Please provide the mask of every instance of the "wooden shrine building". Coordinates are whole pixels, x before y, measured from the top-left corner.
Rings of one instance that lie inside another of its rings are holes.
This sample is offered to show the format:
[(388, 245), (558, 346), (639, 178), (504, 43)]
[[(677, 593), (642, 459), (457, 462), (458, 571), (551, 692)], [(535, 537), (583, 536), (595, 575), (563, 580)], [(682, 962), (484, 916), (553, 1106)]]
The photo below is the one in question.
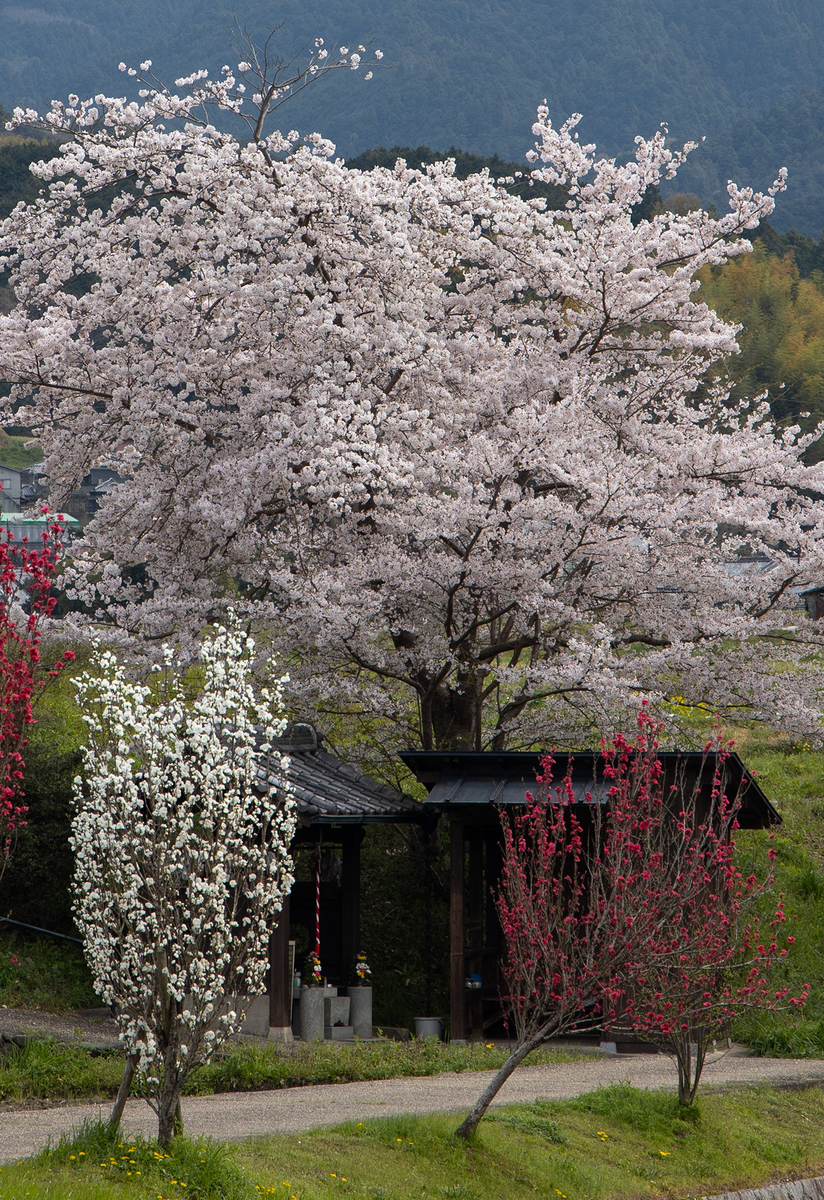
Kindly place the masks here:
[[(500, 999), (500, 962), (504, 949), (494, 898), (501, 864), (499, 807), (524, 804), (526, 791), (536, 792), (541, 755), (534, 752), (408, 752), (399, 756), (430, 793), (420, 807), (450, 825), (450, 1020), (452, 1040), (487, 1036), (503, 1020)], [(741, 796), (739, 823), (742, 828), (757, 829), (780, 823), (780, 816), (736, 755), (730, 755), (724, 766), (723, 785), (727, 797)], [(709, 803), (716, 763), (714, 754), (692, 753), (661, 753), (665, 785), (683, 785), (686, 794), (696, 794), (698, 806)], [(575, 755), (555, 754), (555, 780), (564, 779), (572, 756), (571, 781), (576, 804), (606, 803), (608, 786), (603, 779), (600, 754), (581, 751)]]
[[(423, 803), (365, 776), (325, 750), (313, 725), (295, 724), (277, 745), (290, 758), (289, 773), (299, 808), (294, 850), (311, 847), (326, 856), (327, 867), (320, 886), (320, 923), (323, 972), (331, 984), (345, 987), (350, 984), (360, 943), (360, 850), (367, 824), (414, 823), (433, 829), (441, 819), (448, 823), (450, 855), (450, 1035), (453, 1040), (484, 1037), (501, 1028), (500, 965), (504, 947), (494, 899), (501, 863), (499, 808), (524, 804), (526, 791), (535, 792), (542, 754), (535, 752), (404, 752), (399, 757), (429, 792)], [(291, 1036), (292, 983), (289, 947), (290, 923), (314, 932), (316, 893), (314, 882), (295, 882), (270, 944), (269, 1018), (270, 1036)], [(740, 795), (739, 825), (746, 829), (766, 828), (781, 822), (779, 814), (734, 753), (724, 762), (723, 783), (726, 796)], [(661, 752), (665, 786), (680, 785), (686, 794), (696, 795), (699, 809), (709, 802), (716, 765), (713, 754)], [(555, 779), (564, 779), (571, 761), (571, 783), (576, 805), (606, 804), (608, 785), (603, 778), (601, 755), (588, 751), (573, 755), (555, 754)]]
[[(320, 736), (311, 724), (294, 724), (275, 745), (289, 757), (288, 775), (294, 789), (298, 812), (298, 824), (292, 850), (311, 845), (334, 859), (331, 877), (320, 885), (320, 922), (323, 972), (331, 984), (346, 986), (352, 981), (355, 958), (360, 949), (360, 849), (367, 824), (437, 822), (437, 816), (415, 800), (362, 774), (323, 749)], [(301, 924), (310, 932), (315, 928), (315, 884), (296, 881), (284, 906), (270, 945), (269, 1016), (270, 1036), (289, 1036), (291, 1025), (292, 980), (289, 958), (289, 924)]]

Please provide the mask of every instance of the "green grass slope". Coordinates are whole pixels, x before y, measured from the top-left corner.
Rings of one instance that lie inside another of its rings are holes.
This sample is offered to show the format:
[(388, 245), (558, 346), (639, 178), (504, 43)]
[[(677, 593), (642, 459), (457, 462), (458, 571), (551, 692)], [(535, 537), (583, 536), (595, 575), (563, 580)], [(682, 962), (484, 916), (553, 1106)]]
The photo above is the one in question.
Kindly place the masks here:
[(820, 1174), (824, 1160), (824, 1093), (819, 1089), (779, 1092), (761, 1088), (705, 1097), (685, 1118), (671, 1097), (618, 1086), (562, 1103), (538, 1102), (497, 1111), (483, 1125), (470, 1146), (454, 1138), (455, 1116), (372, 1120), (290, 1136), (256, 1139), (231, 1148), (210, 1142), (180, 1139), (164, 1155), (144, 1140), (107, 1135), (100, 1127), (88, 1127), (79, 1138), (63, 1140), (37, 1159), (0, 1169), (0, 1200), (212, 1200), (249, 1200), (266, 1195), (288, 1200), (483, 1200), (496, 1196), (511, 1200), (637, 1200), (642, 1197), (707, 1195), (737, 1187)]

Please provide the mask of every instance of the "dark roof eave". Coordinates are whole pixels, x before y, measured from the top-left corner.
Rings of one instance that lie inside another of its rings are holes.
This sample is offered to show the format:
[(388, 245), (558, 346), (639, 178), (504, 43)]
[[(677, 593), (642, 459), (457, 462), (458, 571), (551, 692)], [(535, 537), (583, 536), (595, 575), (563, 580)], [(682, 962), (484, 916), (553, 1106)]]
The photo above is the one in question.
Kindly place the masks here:
[[(419, 780), (431, 788), (441, 779), (455, 775), (456, 771), (477, 778), (500, 776), (523, 780), (528, 776), (534, 778), (544, 752), (468, 751), (404, 751), (398, 756)], [(739, 820), (740, 827), (746, 829), (763, 828), (784, 823), (781, 816), (735, 752), (727, 760), (743, 785), (741, 812)], [(586, 763), (602, 756), (596, 751), (584, 750), (576, 753), (556, 752), (556, 761), (573, 759), (580, 775), (588, 774)], [(707, 756), (701, 751), (661, 751), (658, 756), (664, 764), (675, 761), (701, 761)], [(427, 798), (422, 803), (439, 812), (447, 812), (450, 808), (467, 810), (471, 805), (467, 802), (434, 801)], [(478, 811), (483, 806), (476, 803)]]
[(308, 826), (360, 826), (364, 825), (426, 823), (432, 820), (434, 810), (430, 809), (419, 813), (407, 812), (391, 814), (333, 814), (329, 813), (309, 814), (300, 814), (302, 822)]

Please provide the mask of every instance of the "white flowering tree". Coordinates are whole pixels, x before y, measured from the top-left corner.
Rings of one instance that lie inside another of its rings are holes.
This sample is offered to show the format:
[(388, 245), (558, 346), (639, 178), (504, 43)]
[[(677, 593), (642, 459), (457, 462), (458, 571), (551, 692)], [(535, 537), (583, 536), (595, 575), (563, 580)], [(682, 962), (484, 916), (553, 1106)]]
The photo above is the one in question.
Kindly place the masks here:
[(263, 990), (269, 938), (292, 879), (289, 849), (295, 826), (295, 808), (281, 758), (272, 741), (282, 730), (280, 681), (274, 689), (255, 692), (251, 676), (253, 644), (238, 628), (221, 628), (203, 643), (200, 686), (176, 671), (169, 655), (148, 684), (132, 683), (111, 652), (101, 654), (98, 673), (81, 675), (76, 684), (88, 731), (83, 775), (77, 779), (72, 841), (76, 856), (75, 912), (97, 992), (116, 1009), (116, 1017), (127, 1054), (127, 1068), (112, 1120), (118, 1122), (134, 1073), (158, 1114), (159, 1142), (165, 1145), (180, 1126), (179, 1099), (186, 1079), (242, 1021), (244, 999)]
[[(708, 370), (735, 349), (735, 329), (702, 304), (695, 272), (751, 248), (736, 236), (770, 214), (784, 178), (765, 196), (729, 184), (730, 211), (717, 218), (700, 211), (638, 218), (646, 189), (675, 174), (684, 156), (657, 132), (622, 166), (577, 141), (576, 117), (555, 129), (544, 106), (533, 128), (535, 177), (568, 190), (565, 212), (513, 196), (483, 173), (458, 181), (450, 161), (425, 170), (348, 170), (325, 139), (266, 129), (272, 84), (257, 59), (212, 81), (197, 73), (166, 91), (144, 72), (138, 97), (56, 103), (44, 119), (18, 111), (14, 124), (38, 123), (63, 139), (59, 158), (36, 168), (46, 187), (42, 200), (14, 211), (0, 231), (0, 268), (6, 270), (18, 302), (0, 321), (0, 373), (42, 434), (55, 493), (71, 487), (94, 463), (116, 465), (128, 480), (106, 497), (76, 562), (79, 594), (99, 615), (154, 638), (184, 637), (231, 600), (268, 626), (267, 643), (286, 652), (302, 702), (396, 726), (386, 741), (444, 747), (527, 746), (556, 732), (566, 712), (614, 722), (614, 707), (639, 690), (769, 719), (818, 736), (822, 637), (792, 610), (799, 590), (824, 583), (824, 466), (804, 465), (805, 438), (775, 428), (765, 408), (730, 405), (723, 386), (707, 386)], [(209, 106), (247, 116), (250, 138), (239, 140), (210, 123)], [(124, 586), (124, 569), (140, 565), (140, 582)]]

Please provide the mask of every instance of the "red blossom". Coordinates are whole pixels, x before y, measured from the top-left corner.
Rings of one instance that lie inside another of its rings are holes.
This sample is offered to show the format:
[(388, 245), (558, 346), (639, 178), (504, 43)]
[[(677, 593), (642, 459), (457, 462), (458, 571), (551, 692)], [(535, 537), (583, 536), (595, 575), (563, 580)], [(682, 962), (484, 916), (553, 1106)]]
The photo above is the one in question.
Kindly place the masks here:
[[(30, 547), (26, 538), (16, 541), (10, 531), (6, 541), (0, 542), (0, 877), (4, 869), (28, 810), (23, 796), (24, 764), (23, 750), (27, 743), (26, 730), (34, 721), (32, 706), (36, 686), (41, 688), (53, 671), (44, 672), (46, 678), (34, 678), (40, 666), (40, 645), (43, 619), (52, 613), (56, 601), (50, 594), (60, 553), (64, 524), (56, 520), (42, 536), (42, 547)], [(29, 612), (20, 624), (12, 613), (27, 598)]]
[[(690, 1103), (700, 1076), (706, 1049), (742, 1008), (771, 1007), (784, 998), (768, 990), (766, 973), (771, 963), (787, 952), (773, 934), (765, 943), (756, 917), (743, 923), (745, 912), (771, 881), (740, 872), (734, 837), (741, 797), (727, 795), (726, 770), (730, 748), (718, 737), (706, 745), (704, 763), (696, 782), (677, 770), (675, 779), (666, 779), (657, 751), (658, 727), (642, 708), (634, 746), (619, 735), (602, 747), (601, 763), (609, 804), (575, 805), (570, 777), (555, 783), (551, 755), (542, 761), (543, 796), (527, 795), (525, 807), (502, 812), (503, 864), (497, 904), (507, 949), (504, 1000), (519, 1046), (572, 1027), (606, 1028), (664, 1042), (675, 1054), (679, 1068), (679, 1098)], [(769, 927), (778, 928), (786, 919), (780, 901)], [(806, 993), (786, 1003), (802, 1004)], [(733, 986), (745, 977), (746, 987)]]

